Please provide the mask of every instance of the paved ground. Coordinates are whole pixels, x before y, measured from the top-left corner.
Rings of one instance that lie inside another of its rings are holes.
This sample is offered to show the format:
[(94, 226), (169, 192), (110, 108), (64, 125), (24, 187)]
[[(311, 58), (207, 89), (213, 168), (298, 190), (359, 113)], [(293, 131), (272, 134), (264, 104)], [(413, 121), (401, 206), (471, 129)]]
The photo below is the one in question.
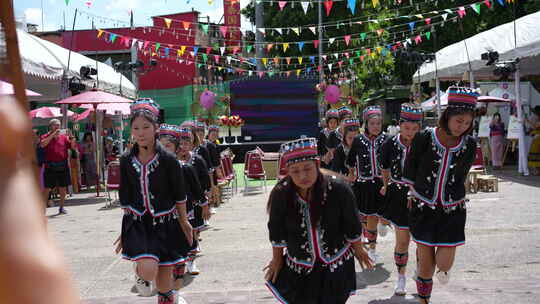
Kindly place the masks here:
[[(435, 283), (433, 303), (539, 303), (540, 291), (540, 177), (521, 177), (506, 170), (497, 193), (483, 193), (471, 195), (467, 226), (467, 244), (459, 249), (450, 284), (443, 287)], [(265, 206), (267, 194), (244, 196), (240, 193), (221, 207), (211, 221), (213, 228), (203, 234), (203, 255), (197, 260), (202, 274), (189, 282), (182, 292), (189, 303), (199, 304), (210, 303), (276, 303), (264, 286), (262, 269), (270, 259), (271, 250), (267, 239)], [(120, 209), (101, 210), (105, 200), (95, 198), (90, 194), (78, 195), (68, 203), (69, 215), (55, 216), (56, 208), (49, 208), (49, 228), (52, 235), (63, 249), (82, 298), (85, 304), (156, 303), (156, 299), (137, 297), (131, 291), (133, 284), (131, 265), (113, 254), (112, 243), (119, 233), (121, 216)], [(393, 264), (393, 234), (380, 240), (379, 251), (383, 261), (374, 272), (358, 272), (358, 292), (348, 303), (390, 304), (395, 303), (417, 303), (410, 297), (392, 297), (396, 276)], [(414, 281), (408, 279), (408, 290), (411, 294), (415, 291)], [(410, 251), (414, 254), (414, 244)]]

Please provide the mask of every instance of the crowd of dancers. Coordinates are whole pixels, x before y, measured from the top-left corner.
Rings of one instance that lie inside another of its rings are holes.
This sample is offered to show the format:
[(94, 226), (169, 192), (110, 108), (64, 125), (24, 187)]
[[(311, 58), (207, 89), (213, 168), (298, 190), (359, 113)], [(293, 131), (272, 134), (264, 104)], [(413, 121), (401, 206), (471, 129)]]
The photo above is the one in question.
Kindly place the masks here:
[[(478, 95), (473, 89), (454, 87), (449, 89), (448, 106), (441, 116), (437, 127), (422, 128), (423, 113), (419, 105), (402, 104), (398, 135), (390, 136), (383, 132), (383, 116), (379, 106), (367, 106), (362, 113), (362, 124), (348, 107), (327, 111), (325, 127), (318, 138), (301, 138), (282, 145), (280, 155), (288, 173), (272, 190), (267, 204), (269, 237), (272, 245), (272, 259), (265, 269), (266, 285), (280, 303), (343, 304), (356, 292), (355, 257), (362, 268), (371, 269), (378, 263), (377, 238), (386, 234), (388, 226), (393, 226), (395, 233), (394, 259), (398, 275), (395, 295), (406, 295), (406, 273), (411, 238), (416, 244), (416, 270), (414, 278), (420, 303), (430, 303), (434, 275), (443, 284), (448, 282), (457, 247), (465, 243), (466, 198), (464, 182), (475, 157), (476, 143), (470, 135)], [(208, 128), (209, 139), (205, 139), (205, 124), (197, 122), (185, 122), (181, 126), (158, 124), (159, 106), (150, 99), (139, 99), (131, 107), (131, 134), (136, 144), (120, 159), (121, 185), (119, 195), (124, 214), (117, 249), (124, 258), (133, 262), (137, 291), (145, 297), (157, 293), (158, 303), (186, 303), (177, 291), (182, 287), (184, 273), (198, 274), (195, 259), (200, 250), (199, 239), (211, 216), (209, 198), (214, 201), (220, 158), (215, 141), (219, 129), (213, 125)]]
[(402, 104), (398, 134), (391, 136), (382, 132), (383, 115), (379, 106), (367, 106), (362, 113), (363, 129), (360, 121), (352, 116), (352, 111), (346, 107), (328, 110), (325, 117), (326, 125), (317, 138), (304, 138), (282, 145), (281, 156), (287, 165), (288, 175), (278, 183), (271, 193), (268, 204), (269, 220), (269, 236), (273, 249), (272, 259), (266, 268), (266, 285), (280, 303), (300, 303), (335, 304), (345, 303), (351, 294), (356, 293), (355, 256), (362, 268), (372, 269), (378, 262), (377, 237), (386, 235), (388, 226), (393, 226), (395, 233), (394, 259), (398, 276), (394, 294), (401, 296), (406, 294), (406, 269), (409, 259), (410, 239), (416, 243), (416, 270), (414, 275), (419, 303), (430, 303), (434, 275), (442, 285), (448, 283), (457, 248), (465, 243), (466, 200), (465, 195), (465, 180), (475, 158), (476, 143), (471, 135), (478, 93), (468, 88), (453, 87), (449, 89), (448, 106), (442, 114), (436, 127), (422, 127), (423, 113), (418, 104)]

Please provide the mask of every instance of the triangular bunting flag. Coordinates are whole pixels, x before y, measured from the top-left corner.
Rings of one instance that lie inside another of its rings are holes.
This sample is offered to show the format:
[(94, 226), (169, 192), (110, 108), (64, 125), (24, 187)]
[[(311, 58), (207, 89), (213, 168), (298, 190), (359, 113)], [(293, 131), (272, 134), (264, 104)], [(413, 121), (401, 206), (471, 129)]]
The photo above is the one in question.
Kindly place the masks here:
[(361, 62), (363, 62), (365, 57), (366, 56), (362, 55), (360, 57)]
[(311, 56), (309, 57), (312, 64), (315, 64), (315, 56)]
[(223, 57), (225, 51), (225, 47), (220, 47), (220, 52)]
[(99, 38), (103, 35), (104, 31), (99, 29), (98, 30), (97, 38)]
[(281, 12), (283, 10), (287, 3), (287, 1), (278, 1), (278, 4)]
[(378, 6), (379, 4), (379, 0), (372, 0), (372, 3), (374, 8)]
[(431, 32), (427, 31), (429, 32), (426, 32), (426, 37), (429, 41), (430, 40)]
[(296, 35), (300, 35), (300, 28), (296, 27), (297, 28), (292, 28), (292, 30), (295, 34), (296, 32)]
[(332, 71), (332, 65), (334, 64), (328, 64), (329, 70)]
[(267, 51), (270, 52), (271, 48), (272, 50), (273, 44), (268, 44), (267, 47)]
[(327, 55), (323, 55), (321, 56), (325, 62), (326, 60), (327, 62)]
[(349, 60), (349, 64), (352, 66), (354, 62), (353, 58), (350, 58)]
[(333, 1), (329, 0), (325, 0), (324, 5), (326, 9), (326, 15), (329, 16), (331, 10), (333, 5)]
[(282, 28), (275, 28), (275, 32), (276, 31), (281, 35), (283, 35), (283, 32)]
[(356, 57), (360, 57), (360, 51), (356, 50), (358, 51), (355, 51)]
[(262, 62), (264, 66), (265, 65), (266, 67), (267, 63), (267, 60), (269, 59), (265, 58), (262, 58)]
[(339, 58), (339, 54), (338, 53), (334, 53), (333, 55), (337, 60)]
[(329, 45), (333, 44), (333, 43), (335, 40), (335, 38), (329, 38)]
[(287, 64), (290, 65), (291, 61), (291, 59), (292, 58), (288, 57), (286, 59)]
[(317, 48), (318, 48), (319, 42), (319, 40), (314, 40), (313, 43), (314, 43), (314, 47)]
[(477, 14), (480, 14), (480, 3), (474, 3), (476, 4), (472, 4), (471, 7)]
[(498, 0), (499, 4), (502, 6), (504, 6), (504, 1), (502, 0)]
[(426, 18), (425, 21), (426, 25), (430, 25), (431, 21), (431, 18)]
[(149, 45), (149, 41), (145, 41), (143, 47), (143, 49), (147, 49), (148, 45)]
[(228, 64), (230, 65), (231, 63), (231, 59), (233, 59), (229, 56), (227, 56), (226, 59)]
[(413, 22), (409, 22), (408, 24), (410, 29), (412, 30), (410, 31), (414, 30), (415, 24), (414, 20)]
[(423, 19), (424, 18), (422, 14), (418, 14), (414, 16), (418, 18), (420, 19)]
[(299, 76), (300, 76), (301, 70), (299, 69), (296, 70), (296, 75)]
[(228, 29), (228, 26), (220, 26), (220, 32), (222, 33), (223, 37), (225, 37), (227, 33)]
[(195, 53), (192, 51), (191, 50), (190, 54), (193, 59), (195, 57)]
[(207, 24), (201, 24), (201, 27), (204, 33), (207, 34), (208, 34), (209, 25)]
[(320, 64), (317, 68), (318, 72), (320, 73), (322, 69), (322, 67)]
[(419, 35), (415, 37), (415, 42), (418, 44), (422, 42), (422, 39), (420, 35)]
[(218, 63), (219, 63), (221, 56), (219, 55), (214, 55), (215, 62)]
[(265, 28), (257, 28), (258, 31), (263, 35), (265, 35)]
[(264, 72), (263, 71), (259, 71), (258, 74), (259, 78), (262, 78), (264, 76)]
[(202, 55), (204, 63), (206, 63), (208, 58), (208, 55), (204, 53)]
[[(180, 51), (182, 56), (183, 54), (184, 56), (185, 49), (186, 51), (186, 46), (181, 46)], [(157, 52), (157, 49), (156, 50)]]
[(247, 45), (246, 49), (248, 54), (249, 53), (250, 53), (253, 47), (253, 45)]
[(240, 48), (238, 46), (234, 46), (233, 49), (233, 55), (236, 55), (238, 52)]
[(349, 54), (350, 53), (346, 52), (344, 54), (346, 58), (349, 58)]
[(357, 0), (348, 0), (348, 6), (354, 16), (355, 13), (356, 1)]
[(248, 76), (252, 76), (253, 72), (254, 71), (249, 70), (251, 71), (248, 71)]
[(138, 41), (138, 48), (139, 50), (143, 49), (143, 42), (142, 41)]
[(301, 5), (303, 9), (305, 15), (306, 13), (307, 15), (307, 11), (309, 7), (309, 2), (301, 2)]
[(110, 40), (113, 44), (114, 43), (117, 37), (117, 35), (115, 34), (110, 34)]
[(444, 13), (446, 14), (442, 14), (442, 17), (444, 21), (446, 21), (448, 16), (448, 13)]
[(298, 42), (298, 47), (301, 52), (304, 46), (304, 43), (306, 42)]
[(212, 49), (212, 47), (208, 47), (207, 49), (206, 47), (206, 54), (209, 55), (211, 53)]
[(462, 18), (466, 15), (466, 11), (464, 7), (459, 7), (458, 11), (457, 12), (460, 18)]
[(343, 61), (338, 61), (338, 64), (341, 69), (343, 62)]
[(183, 27), (186, 31), (189, 30), (191, 23), (191, 22), (186, 21), (182, 21)]
[(286, 73), (287, 77), (290, 77), (291, 71), (287, 71)]
[(352, 35), (345, 35), (344, 38), (346, 45), (348, 46), (350, 42), (351, 36)]
[(491, 8), (491, 1), (489, 0), (484, 0), (485, 5), (489, 8)]
[(286, 52), (289, 46), (289, 43), (284, 43), (283, 46), (283, 52)]
[(362, 41), (364, 41), (366, 39), (367, 33), (361, 33), (360, 36)]
[(309, 27), (310, 31), (311, 30), (314, 35), (316, 35), (316, 27), (312, 26), (314, 27)]
[(377, 52), (380, 54), (382, 50), (383, 49), (379, 46), (377, 47), (376, 48)]
[(170, 28), (171, 27), (172, 19), (168, 18), (164, 18), (164, 22), (165, 22), (167, 28)]
[(155, 52), (159, 52), (158, 51), (160, 47), (160, 43), (156, 43), (155, 46)]
[(384, 30), (385, 29), (379, 28), (381, 29), (377, 29), (377, 33), (379, 37), (383, 34)]

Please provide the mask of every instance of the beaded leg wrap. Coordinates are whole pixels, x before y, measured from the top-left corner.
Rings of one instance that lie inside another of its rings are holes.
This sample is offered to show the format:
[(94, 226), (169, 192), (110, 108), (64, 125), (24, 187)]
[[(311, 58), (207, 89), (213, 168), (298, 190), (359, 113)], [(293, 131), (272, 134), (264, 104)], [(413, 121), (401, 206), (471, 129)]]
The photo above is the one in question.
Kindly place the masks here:
[(367, 217), (364, 215), (359, 215), (360, 219), (360, 222), (363, 224), (367, 224)]
[(185, 265), (175, 265), (173, 269), (173, 276), (174, 280), (182, 279), (185, 272)]
[(368, 244), (376, 244), (377, 240), (377, 236), (378, 234), (377, 230), (366, 230), (368, 229), (364, 230), (364, 235), (367, 239), (368, 240)]
[(408, 260), (408, 252), (402, 253), (394, 252), (394, 257), (395, 263), (398, 269), (398, 271), (407, 266)]
[(158, 292), (158, 304), (173, 304), (175, 300), (175, 295), (173, 290), (171, 290), (165, 293)]
[(430, 299), (433, 286), (433, 280), (431, 279), (425, 279), (418, 276), (416, 280), (417, 289), (418, 297), (422, 299), (426, 300), (426, 302), (429, 302), (429, 298)]

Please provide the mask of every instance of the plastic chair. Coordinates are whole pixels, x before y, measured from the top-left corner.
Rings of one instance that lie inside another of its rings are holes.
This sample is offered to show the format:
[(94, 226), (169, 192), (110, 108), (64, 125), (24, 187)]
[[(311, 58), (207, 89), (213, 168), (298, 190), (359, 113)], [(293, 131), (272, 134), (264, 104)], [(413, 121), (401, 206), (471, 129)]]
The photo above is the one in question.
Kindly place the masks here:
[(120, 186), (120, 163), (117, 161), (112, 161), (107, 165), (106, 172), (106, 189), (108, 196), (108, 202), (105, 207), (110, 208), (119, 205), (119, 199), (113, 201), (111, 197), (111, 191), (119, 190)]
[(261, 181), (261, 187), (264, 186), (264, 191), (266, 194), (266, 173), (263, 166), (262, 156), (256, 152), (246, 152), (247, 164), (247, 168), (244, 169), (244, 180), (245, 184), (244, 193), (248, 192), (248, 183), (250, 180)]

